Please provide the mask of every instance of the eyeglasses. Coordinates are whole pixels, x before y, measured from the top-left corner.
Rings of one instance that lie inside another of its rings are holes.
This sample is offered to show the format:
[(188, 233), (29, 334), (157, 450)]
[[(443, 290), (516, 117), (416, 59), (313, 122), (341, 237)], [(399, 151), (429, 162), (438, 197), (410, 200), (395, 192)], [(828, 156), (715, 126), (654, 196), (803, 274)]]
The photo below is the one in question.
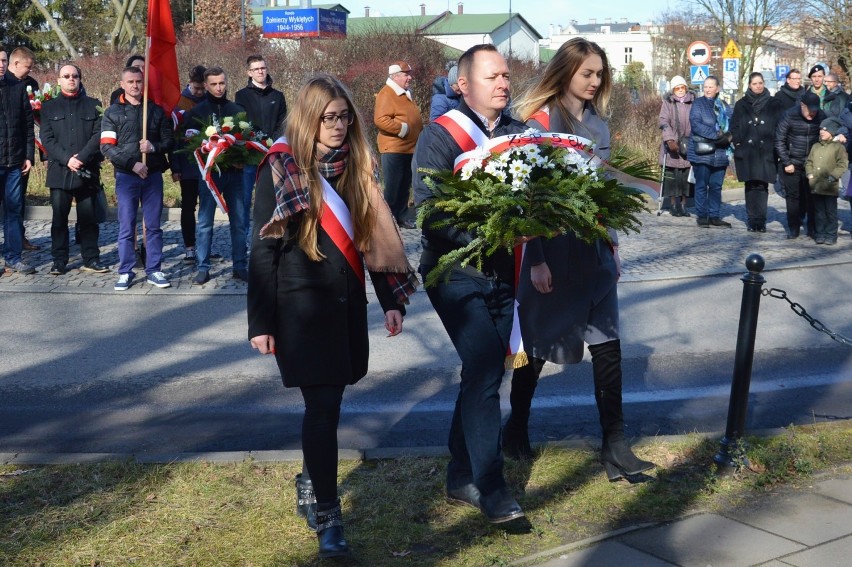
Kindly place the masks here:
[(787, 77), (787, 80), (790, 81), (800, 81), (801, 79), (801, 77)]
[(267, 70), (267, 67), (258, 67), (256, 68), (250, 68), (249, 70), (250, 72), (265, 71)]
[(824, 82), (827, 84), (837, 84), (838, 82), (839, 81), (831, 80), (825, 80)]
[(81, 77), (77, 74), (63, 74), (65, 75), (60, 75), (61, 78), (66, 79), (78, 79)]
[(326, 129), (332, 129), (336, 127), (338, 121), (342, 122), (344, 125), (349, 126), (353, 124), (355, 116), (350, 113), (344, 113), (339, 115), (333, 114), (328, 114), (321, 116), (321, 121)]

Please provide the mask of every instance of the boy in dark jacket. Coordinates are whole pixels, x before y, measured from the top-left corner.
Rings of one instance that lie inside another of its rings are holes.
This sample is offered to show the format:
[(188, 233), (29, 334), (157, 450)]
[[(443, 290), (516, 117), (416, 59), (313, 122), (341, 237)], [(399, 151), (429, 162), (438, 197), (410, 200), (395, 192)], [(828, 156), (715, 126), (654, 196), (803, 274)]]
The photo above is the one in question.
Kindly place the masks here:
[(815, 244), (837, 244), (837, 198), (839, 194), (839, 182), (849, 165), (846, 149), (835, 137), (840, 133), (842, 126), (841, 122), (835, 118), (827, 118), (820, 125), (819, 142), (813, 145), (806, 161), (805, 168), (811, 190), (815, 213)]

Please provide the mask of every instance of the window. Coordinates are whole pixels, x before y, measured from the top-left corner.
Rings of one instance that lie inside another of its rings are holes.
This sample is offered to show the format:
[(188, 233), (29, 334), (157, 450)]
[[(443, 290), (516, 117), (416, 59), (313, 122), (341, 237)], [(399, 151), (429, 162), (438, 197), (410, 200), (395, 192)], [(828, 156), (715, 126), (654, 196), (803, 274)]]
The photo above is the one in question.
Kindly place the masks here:
[(625, 47), (625, 54), (624, 63), (627, 64), (631, 63), (633, 60), (633, 48), (631, 47)]

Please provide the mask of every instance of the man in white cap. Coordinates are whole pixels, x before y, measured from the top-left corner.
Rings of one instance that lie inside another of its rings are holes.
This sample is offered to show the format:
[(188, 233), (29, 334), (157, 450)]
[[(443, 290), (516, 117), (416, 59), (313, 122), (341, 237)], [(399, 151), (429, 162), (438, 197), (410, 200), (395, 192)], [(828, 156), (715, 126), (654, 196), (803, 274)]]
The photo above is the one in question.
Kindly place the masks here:
[(412, 178), (411, 162), (417, 140), (424, 125), (419, 109), (412, 99), (411, 93), (408, 89), (411, 79), (412, 67), (404, 61), (396, 61), (389, 66), (387, 82), (377, 94), (374, 112), (374, 122), (378, 130), (378, 147), (381, 157), (385, 199), (400, 227), (410, 229), (415, 228), (414, 222), (406, 217)]

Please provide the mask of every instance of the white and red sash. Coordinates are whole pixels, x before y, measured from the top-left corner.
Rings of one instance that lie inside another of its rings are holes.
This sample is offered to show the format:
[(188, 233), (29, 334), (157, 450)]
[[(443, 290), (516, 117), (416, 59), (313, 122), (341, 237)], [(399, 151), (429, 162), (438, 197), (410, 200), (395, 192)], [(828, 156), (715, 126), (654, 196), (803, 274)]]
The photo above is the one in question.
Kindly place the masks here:
[[(363, 285), (366, 285), (364, 267), (360, 252), (358, 251), (354, 242), (354, 226), (350, 212), (346, 204), (339, 195), (324, 178), (320, 176), (323, 192), (323, 204), (320, 225), (329, 236), (334, 244), (343, 255)], [(282, 136), (271, 146), (264, 161), (273, 153), (288, 153), (292, 156), (293, 152), (286, 138)], [(262, 167), (262, 163), (258, 170)]]

